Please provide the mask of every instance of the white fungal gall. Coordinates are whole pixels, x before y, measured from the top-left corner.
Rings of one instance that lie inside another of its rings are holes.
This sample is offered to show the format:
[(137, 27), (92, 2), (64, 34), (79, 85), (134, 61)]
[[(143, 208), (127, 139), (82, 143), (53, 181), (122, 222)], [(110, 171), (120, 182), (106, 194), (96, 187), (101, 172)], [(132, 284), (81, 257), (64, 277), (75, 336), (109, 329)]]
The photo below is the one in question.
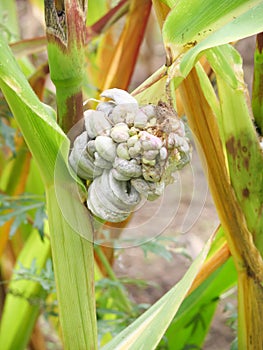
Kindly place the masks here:
[(117, 105), (113, 110), (109, 116), (109, 117), (112, 121), (115, 124), (123, 122), (125, 122), (126, 117), (128, 112), (127, 109), (128, 108), (124, 105)]
[(143, 164), (142, 167), (142, 173), (143, 177), (146, 181), (153, 182), (159, 182), (161, 179), (162, 174), (162, 170), (160, 166), (161, 165), (153, 166), (147, 164)]
[(93, 160), (89, 155), (86, 149), (86, 146), (89, 138), (87, 132), (83, 132), (82, 134), (78, 136), (74, 142), (73, 150), (72, 151), (69, 158), (69, 162), (71, 166), (78, 175), (84, 179), (92, 179), (93, 177), (94, 167)]
[(119, 123), (124, 122), (129, 126), (132, 126), (134, 123), (135, 116), (138, 111), (138, 106), (134, 104), (120, 104), (115, 107), (109, 115), (109, 117), (112, 121), (115, 124)]
[(103, 112), (106, 117), (110, 116), (109, 115), (113, 110), (116, 105), (112, 102), (102, 102), (104, 103), (100, 103), (97, 107), (97, 111), (99, 111)]
[(150, 187), (149, 183), (145, 180), (141, 178), (135, 178), (137, 179), (132, 179), (131, 182), (132, 186), (141, 194), (145, 196), (147, 196), (149, 189), (150, 191)]
[(138, 135), (138, 129), (133, 126), (132, 125), (129, 129), (129, 134), (132, 138), (132, 136), (136, 136), (138, 139), (137, 133)]
[(136, 141), (133, 146), (129, 148), (129, 154), (132, 158), (136, 158), (137, 157), (141, 154), (142, 148), (141, 142), (140, 141)]
[(155, 117), (151, 117), (153, 118), (149, 119), (149, 121), (147, 125), (149, 127), (151, 127), (156, 126), (157, 122), (157, 118)]
[(150, 160), (146, 158), (142, 158), (142, 163), (148, 165), (152, 166), (153, 168), (156, 164), (156, 160), (154, 159)]
[(95, 146), (98, 153), (101, 157), (110, 162), (113, 162), (117, 154), (116, 151), (117, 146), (111, 138), (107, 136), (97, 136), (95, 140)]
[(133, 147), (138, 140), (138, 138), (139, 140), (138, 135), (134, 135), (130, 137), (127, 141), (128, 148), (129, 147)]
[(164, 147), (163, 146), (160, 150), (160, 158), (161, 160), (165, 160), (167, 158), (168, 154), (167, 149)]
[(108, 101), (99, 103), (96, 110), (85, 111), (85, 131), (76, 138), (68, 161), (79, 177), (85, 180), (93, 180), (89, 185), (87, 203), (88, 207), (94, 215), (108, 221), (116, 222), (125, 220), (140, 201), (142, 196), (150, 200), (158, 198), (163, 192), (165, 186), (174, 181), (173, 173), (183, 167), (190, 160), (190, 151), (189, 142), (185, 135), (184, 125), (176, 116), (174, 111), (164, 103), (160, 102), (156, 105), (139, 106), (136, 100), (125, 91), (118, 89), (111, 89), (103, 92), (101, 96), (108, 98)]
[(134, 104), (138, 106), (137, 100), (133, 97), (127, 92), (123, 90), (115, 88), (112, 89), (104, 90), (103, 93), (102, 92), (100, 96), (112, 99), (117, 105), (126, 104)]
[(140, 107), (140, 110), (147, 116), (148, 120), (153, 119), (151, 118), (156, 117), (156, 106), (149, 104), (151, 105), (147, 105)]
[(112, 174), (111, 170), (108, 174), (109, 186), (112, 192), (118, 200), (118, 204), (120, 204), (133, 208), (139, 203), (141, 198), (140, 197), (139, 193), (131, 186), (126, 182), (116, 180), (112, 175)]
[(128, 124), (122, 123), (118, 123), (111, 129), (110, 134), (111, 138), (116, 142), (119, 143), (124, 142), (128, 140), (130, 136), (129, 133), (129, 129), (127, 125)]
[(88, 207), (94, 215), (104, 219), (105, 220), (113, 222), (119, 222), (125, 220), (129, 216), (130, 212), (130, 207), (126, 211), (117, 207), (108, 200), (107, 192), (101, 191), (103, 188), (100, 182), (100, 177), (96, 177), (92, 183), (89, 187), (88, 194), (87, 205)]
[(128, 147), (127, 143), (120, 143), (117, 147), (117, 155), (119, 158), (129, 160), (130, 158), (129, 150)]
[(84, 116), (85, 126), (89, 136), (92, 139), (99, 135), (108, 135), (110, 131), (111, 127), (110, 123), (106, 118), (103, 112), (91, 110), (88, 110), (84, 112)]
[(157, 137), (156, 136), (149, 133), (150, 132), (142, 131), (140, 134), (140, 139), (142, 143), (142, 147), (145, 151), (152, 150), (157, 150), (161, 149), (162, 145), (162, 140), (161, 140)]
[(176, 146), (176, 142), (175, 135), (176, 134), (172, 133), (168, 135), (167, 145), (168, 149), (172, 149)]
[(121, 174), (128, 177), (132, 178), (135, 177), (139, 177), (142, 173), (141, 166), (131, 160), (126, 160), (116, 157), (114, 162), (113, 167), (114, 168)]
[(126, 176), (122, 174), (116, 169), (112, 169), (111, 171), (114, 178), (120, 181), (129, 181), (130, 179), (130, 175), (128, 176)]
[(95, 144), (95, 140), (90, 140), (89, 142), (88, 140), (87, 146), (86, 148), (88, 153), (93, 157), (96, 150)]
[(138, 113), (136, 113), (134, 120), (134, 126), (137, 128), (142, 129), (146, 127), (148, 119), (146, 115), (147, 114), (145, 114), (141, 111), (139, 109)]
[(98, 153), (99, 152), (95, 152), (94, 155), (95, 156), (94, 165), (96, 167), (98, 167), (102, 169), (111, 169), (112, 167), (112, 162), (110, 162), (101, 157)]
[(149, 151), (144, 151), (143, 154), (143, 158), (147, 159), (148, 160), (154, 160), (157, 156), (159, 153), (159, 151), (157, 150), (147, 150)]
[(167, 118), (166, 122), (163, 126), (163, 130), (164, 132), (169, 134), (172, 133), (176, 133), (180, 130), (181, 126), (181, 121), (178, 119), (173, 118), (169, 117), (170, 118)]

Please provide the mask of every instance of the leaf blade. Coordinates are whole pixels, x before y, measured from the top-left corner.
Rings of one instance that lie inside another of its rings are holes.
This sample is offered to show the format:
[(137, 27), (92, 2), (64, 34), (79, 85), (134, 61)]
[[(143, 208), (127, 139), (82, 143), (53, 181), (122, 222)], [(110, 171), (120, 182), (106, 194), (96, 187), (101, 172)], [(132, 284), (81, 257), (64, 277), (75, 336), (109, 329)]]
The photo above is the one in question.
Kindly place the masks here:
[[(10, 284), (9, 289), (13, 289), (17, 292), (24, 294), (26, 298), (21, 298), (20, 294), (16, 295), (8, 294), (5, 303), (0, 330), (0, 347), (3, 349), (12, 349), (23, 350), (26, 346), (29, 340), (35, 322), (38, 316), (40, 309), (40, 305), (34, 305), (34, 303), (30, 304), (29, 300), (39, 294), (41, 289), (39, 284), (35, 282), (24, 281), (24, 280), (17, 282), (14, 279)], [(18, 262), (22, 263), (25, 266), (30, 266), (31, 262), (35, 259), (38, 269), (43, 268), (47, 259), (50, 255), (50, 245), (49, 240), (41, 241), (38, 234), (33, 230), (18, 258)], [(19, 268), (19, 264), (17, 264), (15, 268)]]
[(225, 0), (216, 3), (212, 0), (191, 0), (186, 2), (181, 0), (177, 2), (167, 17), (163, 27), (164, 43), (172, 45), (175, 57), (186, 49), (199, 43), (225, 25), (248, 11), (248, 10), (261, 3), (261, 0), (254, 0), (249, 2), (245, 0), (235, 0), (231, 1)]
[[(0, 86), (9, 104), (12, 111), (16, 118), (20, 128), (31, 151), (37, 162), (45, 183), (52, 182), (53, 176), (53, 171), (55, 166), (58, 150), (63, 142), (67, 142), (66, 136), (58, 126), (54, 119), (51, 115), (49, 110), (39, 101), (18, 66), (5, 40), (0, 35)], [(69, 149), (69, 141), (68, 146)]]
[(181, 281), (169, 291), (149, 309), (134, 322), (111, 341), (101, 349), (106, 350), (129, 350), (127, 349), (137, 350), (141, 349), (148, 350), (153, 350), (158, 344), (177, 311), (192, 284), (194, 279), (206, 257), (211, 244), (211, 239), (210, 239), (201, 253), (191, 266)]

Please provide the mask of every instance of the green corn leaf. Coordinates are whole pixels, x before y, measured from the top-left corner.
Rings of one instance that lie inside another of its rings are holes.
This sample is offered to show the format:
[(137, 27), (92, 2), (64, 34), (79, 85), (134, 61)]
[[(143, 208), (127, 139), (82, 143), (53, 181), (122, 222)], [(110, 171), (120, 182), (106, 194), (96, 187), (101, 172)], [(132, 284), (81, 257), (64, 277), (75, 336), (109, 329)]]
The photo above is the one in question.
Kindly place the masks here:
[(65, 349), (97, 349), (97, 341), (95, 305), (93, 275), (94, 271), (93, 262), (92, 229), (88, 212), (82, 204), (76, 183), (69, 172), (67, 159), (69, 150), (69, 141), (65, 135), (58, 126), (54, 119), (54, 113), (40, 102), (17, 65), (4, 39), (0, 36), (0, 86), (19, 125), (20, 129), (37, 164), (45, 184), (52, 251), (58, 298), (61, 324)]
[(9, 41), (13, 41), (18, 39), (20, 35), (19, 32), (18, 18), (17, 13), (16, 2), (12, 0), (2, 0), (0, 3), (0, 15), (1, 13), (0, 22), (1, 26), (0, 27), (0, 31), (2, 31)]
[[(36, 195), (40, 195), (41, 197), (45, 191), (43, 182), (41, 181), (41, 177), (36, 163), (34, 159), (31, 159), (30, 168), (29, 173), (27, 179), (26, 190), (25, 188), (26, 193), (33, 193)], [(35, 180), (37, 179), (38, 181)]]
[(197, 56), (204, 50), (210, 48), (238, 40), (255, 34), (263, 30), (263, 25), (261, 20), (263, 15), (263, 5), (262, 3), (257, 6), (249, 10), (242, 15), (220, 29), (204, 40), (198, 45), (192, 49), (187, 52), (183, 59), (181, 63), (181, 70), (185, 76), (187, 75), (191, 69)]
[[(179, 350), (193, 347), (195, 349), (201, 348), (207, 333), (219, 300), (222, 293), (224, 293), (235, 285), (237, 280), (237, 273), (232, 259), (230, 257), (225, 264), (221, 266), (214, 272), (198, 287), (185, 299), (178, 311), (174, 319), (167, 330), (165, 334), (166, 343), (175, 350)], [(226, 241), (222, 227), (220, 227), (213, 242), (207, 257), (207, 263), (214, 255), (218, 253)]]
[(165, 335), (168, 343), (172, 346), (174, 350), (180, 350), (189, 346), (195, 346), (195, 348), (201, 348), (208, 331), (221, 294), (225, 292), (236, 284), (237, 275), (235, 267), (232, 259), (229, 259), (227, 263), (226, 263), (217, 270), (207, 279), (185, 300)]
[[(232, 79), (225, 81), (223, 77), (224, 65), (220, 66), (220, 60), (223, 55), (219, 56), (217, 64), (213, 65), (217, 71), (217, 82), (219, 90), (220, 106), (222, 118), (221, 132), (225, 135), (219, 140), (217, 120), (206, 100), (199, 84), (199, 80), (195, 68), (183, 83), (180, 90), (188, 118), (203, 146), (203, 151), (209, 161), (210, 168), (213, 176), (209, 177), (210, 185), (222, 224), (229, 241), (229, 245), (237, 267), (239, 271), (238, 281), (239, 285), (239, 327), (238, 331), (240, 349), (256, 348), (262, 344), (260, 315), (262, 315), (261, 309), (262, 288), (260, 283), (254, 282), (257, 277), (260, 282), (262, 278), (262, 260), (260, 254), (263, 245), (257, 239), (263, 234), (252, 229), (251, 220), (247, 215), (250, 210), (248, 206), (252, 205), (255, 209), (253, 226), (262, 225), (262, 205), (258, 211), (258, 204), (262, 197), (262, 165), (258, 167), (262, 162), (262, 155), (249, 111), (249, 101), (240, 68), (240, 60), (236, 60), (236, 56), (229, 52), (227, 64), (232, 65), (237, 74), (238, 88), (230, 83)], [(226, 147), (226, 157), (222, 157), (221, 141)], [(220, 46), (210, 51), (220, 50)], [(218, 55), (214, 54), (214, 62)], [(225, 161), (229, 163), (225, 169)], [(231, 46), (227, 45), (224, 52)], [(213, 148), (215, 152), (211, 158)], [(246, 186), (250, 186), (251, 192)], [(203, 112), (206, 108), (207, 114)]]
[[(247, 104), (247, 99), (248, 93), (243, 79), (242, 64), (241, 58), (234, 48), (229, 45), (213, 48), (207, 52), (207, 56), (216, 74), (220, 100), (222, 115), (222, 131), (226, 145), (227, 157), (231, 181), (233, 187), (240, 205), (245, 215), (248, 227), (254, 238), (256, 246), (263, 255), (263, 240), (262, 236), (263, 228), (262, 213), (261, 213), (263, 202), (263, 154), (259, 144), (259, 140), (254, 127), (250, 110)], [(227, 72), (232, 69), (231, 79), (226, 78)]]
[[(25, 349), (30, 338), (33, 327), (37, 319), (40, 309), (40, 299), (45, 300), (45, 294), (39, 284), (35, 282), (22, 280), (17, 282), (14, 277), (9, 286), (10, 291), (6, 298), (0, 328), (0, 348), (3, 350), (13, 350), (11, 349), (21, 350)], [(47, 258), (50, 257), (50, 245), (48, 240), (46, 239), (42, 241), (36, 231), (34, 229), (26, 242), (18, 258), (18, 262), (15, 268), (19, 270), (19, 263), (26, 267), (30, 267), (34, 260), (39, 271), (45, 266)], [(39, 302), (37, 304), (36, 300), (37, 298)]]
[(91, 26), (92, 25), (98, 20), (106, 13), (108, 9), (107, 2), (106, 0), (98, 0), (96, 1), (88, 1), (87, 21), (87, 25)]
[[(263, 24), (262, 20), (263, 14), (263, 5), (262, 1), (248, 2), (241, 7), (243, 14), (239, 11), (232, 13), (234, 19), (228, 23), (220, 22), (220, 26), (215, 30), (205, 32), (199, 39), (198, 32), (193, 24), (198, 20), (196, 11), (188, 10), (188, 4), (192, 4), (196, 2), (194, 0), (189, 2), (179, 1), (180, 5), (175, 7), (168, 16), (163, 26), (163, 38), (167, 51), (171, 53), (174, 63), (169, 67), (163, 66), (134, 91), (134, 94), (145, 103), (155, 101), (160, 92), (165, 94), (165, 85), (167, 81), (167, 73), (169, 76), (169, 81), (174, 78), (172, 90), (178, 86), (189, 73), (195, 64), (198, 58), (203, 54), (205, 50), (216, 46), (236, 41), (263, 31)], [(205, 24), (207, 13), (202, 9), (199, 20)], [(186, 28), (191, 34), (187, 40), (182, 41)], [(210, 5), (216, 8), (215, 2), (211, 0)]]
[(0, 86), (14, 115), (18, 116), (17, 121), (31, 152), (35, 158), (44, 180), (47, 184), (53, 181), (53, 172), (56, 161), (58, 149), (63, 141), (67, 142), (67, 138), (56, 123), (50, 113), (50, 109), (45, 108), (45, 105), (40, 102), (22, 73), (16, 63), (9, 48), (4, 39), (0, 36)]
[(177, 284), (158, 301), (134, 322), (111, 341), (101, 349), (105, 350), (130, 350), (128, 349), (136, 350), (138, 349), (151, 350), (155, 349), (184, 299), (207, 254), (211, 244), (211, 240), (209, 240), (201, 253), (190, 267), (181, 281)]
[(196, 67), (197, 73), (200, 80), (200, 84), (207, 100), (214, 113), (217, 117), (219, 120), (221, 116), (221, 111), (219, 102), (210, 80), (203, 68), (201, 64), (197, 61)]
[(263, 75), (263, 55), (262, 46), (261, 42), (262, 42), (263, 33), (259, 33), (257, 37), (257, 44), (256, 49), (254, 55), (254, 76), (253, 83), (252, 102), (253, 112), (255, 120), (261, 134), (262, 136), (263, 134), (263, 91), (262, 87)]
[[(200, 54), (206, 49), (241, 39), (263, 31), (262, 17), (263, 15), (263, 5), (262, 1), (252, 1), (248, 3), (247, 1), (225, 1), (228, 3), (237, 6), (236, 10), (230, 11), (229, 6), (223, 7), (223, 2), (220, 2), (220, 6), (216, 7), (214, 1), (211, 0), (209, 6), (213, 6), (215, 12), (219, 11), (214, 24), (210, 22), (210, 18), (204, 9), (198, 14), (194, 10), (188, 11), (183, 5), (174, 9), (175, 12), (169, 16), (164, 24), (163, 31), (163, 36), (166, 47), (169, 47), (174, 60), (182, 54), (182, 57), (172, 65), (170, 74), (177, 77), (177, 86), (181, 81), (190, 72)], [(199, 26), (203, 27), (202, 31), (202, 35), (197, 35), (201, 33)], [(196, 21), (200, 21), (200, 25), (196, 26)], [(188, 5), (193, 2), (187, 2)], [(187, 35), (185, 38), (185, 31)]]
[[(170, 43), (176, 57), (183, 51), (194, 46), (215, 32), (234, 19), (239, 17), (243, 14), (247, 12), (252, 8), (261, 3), (262, 5), (262, 1), (258, 0), (249, 1), (245, 0), (231, 0), (233, 1), (224, 0), (216, 2), (212, 0), (195, 0), (185, 1), (181, 0), (176, 2), (176, 4), (167, 17), (163, 27), (163, 37), (166, 44)], [(250, 30), (247, 27), (246, 30)]]
[[(167, 83), (167, 78), (166, 74), (167, 68), (163, 66), (157, 70), (154, 74), (144, 81), (144, 83), (133, 91), (133, 94), (141, 105), (149, 103), (156, 104), (161, 100), (162, 101), (167, 101), (167, 95), (166, 91)], [(144, 86), (143, 88), (141, 87)]]
[[(68, 171), (67, 165), (62, 157), (58, 157), (56, 168), (54, 169), (55, 181), (54, 185), (47, 188), (46, 192), (47, 200), (48, 217), (51, 231), (55, 233), (51, 237), (51, 242), (54, 268), (58, 299), (60, 306), (60, 320), (63, 331), (63, 336), (65, 348), (70, 349), (97, 349), (97, 335), (95, 313), (95, 300), (93, 280), (94, 269), (93, 254), (93, 245), (92, 228), (89, 219), (89, 214), (87, 210), (80, 200), (78, 190), (76, 183)], [(56, 251), (57, 256), (54, 260), (54, 251)]]

